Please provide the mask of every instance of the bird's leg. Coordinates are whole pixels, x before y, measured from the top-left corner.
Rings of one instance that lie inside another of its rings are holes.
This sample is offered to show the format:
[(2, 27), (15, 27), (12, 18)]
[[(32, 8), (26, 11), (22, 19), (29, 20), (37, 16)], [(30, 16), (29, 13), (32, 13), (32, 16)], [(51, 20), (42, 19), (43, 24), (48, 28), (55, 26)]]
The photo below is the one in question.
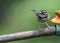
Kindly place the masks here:
[(40, 26), (40, 22), (38, 22), (38, 29), (42, 28)]
[(48, 26), (48, 29), (50, 27), (48, 23), (46, 21), (46, 25)]

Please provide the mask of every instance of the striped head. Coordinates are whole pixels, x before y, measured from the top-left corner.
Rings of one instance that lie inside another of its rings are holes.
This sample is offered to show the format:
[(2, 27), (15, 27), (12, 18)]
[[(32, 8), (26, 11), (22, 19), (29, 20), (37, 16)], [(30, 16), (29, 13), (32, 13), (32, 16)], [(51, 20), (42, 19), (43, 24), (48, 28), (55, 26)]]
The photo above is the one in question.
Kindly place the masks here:
[(43, 9), (44, 10), (36, 11), (38, 10), (33, 10), (33, 11), (36, 15), (38, 19), (38, 20), (42, 20), (45, 21), (49, 20), (50, 17), (47, 11)]

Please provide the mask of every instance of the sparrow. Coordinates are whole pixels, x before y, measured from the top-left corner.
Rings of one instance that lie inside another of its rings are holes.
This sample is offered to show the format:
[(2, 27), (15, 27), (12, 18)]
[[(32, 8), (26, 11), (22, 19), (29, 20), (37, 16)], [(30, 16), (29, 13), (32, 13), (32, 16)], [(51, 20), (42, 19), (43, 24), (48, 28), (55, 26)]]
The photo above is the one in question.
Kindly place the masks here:
[(50, 27), (47, 22), (50, 18), (50, 16), (48, 12), (44, 9), (38, 11), (34, 9), (32, 10), (35, 15), (36, 15), (39, 27), (40, 29), (40, 23), (44, 23), (49, 27)]

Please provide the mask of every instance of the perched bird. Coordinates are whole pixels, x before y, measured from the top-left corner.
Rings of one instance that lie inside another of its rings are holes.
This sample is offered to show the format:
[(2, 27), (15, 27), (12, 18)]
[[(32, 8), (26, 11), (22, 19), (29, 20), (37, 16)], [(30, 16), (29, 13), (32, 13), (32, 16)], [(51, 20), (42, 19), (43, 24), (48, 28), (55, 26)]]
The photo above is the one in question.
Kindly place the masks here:
[[(49, 27), (48, 23), (46, 22), (49, 20), (50, 16), (47, 11), (43, 9), (43, 10), (38, 11), (34, 9), (31, 11), (35, 12), (33, 13), (36, 14), (37, 19), (38, 23), (39, 26), (41, 24), (39, 23), (44, 23)], [(40, 26), (39, 27), (40, 29)]]

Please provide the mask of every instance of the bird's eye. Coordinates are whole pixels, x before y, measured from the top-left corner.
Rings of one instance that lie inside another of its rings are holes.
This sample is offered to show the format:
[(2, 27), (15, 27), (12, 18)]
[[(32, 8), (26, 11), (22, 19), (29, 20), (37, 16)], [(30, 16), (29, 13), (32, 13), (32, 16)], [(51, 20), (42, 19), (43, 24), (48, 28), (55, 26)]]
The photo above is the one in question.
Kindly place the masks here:
[(43, 13), (40, 14), (43, 15), (44, 15), (44, 11)]
[(41, 12), (44, 14), (46, 12)]

